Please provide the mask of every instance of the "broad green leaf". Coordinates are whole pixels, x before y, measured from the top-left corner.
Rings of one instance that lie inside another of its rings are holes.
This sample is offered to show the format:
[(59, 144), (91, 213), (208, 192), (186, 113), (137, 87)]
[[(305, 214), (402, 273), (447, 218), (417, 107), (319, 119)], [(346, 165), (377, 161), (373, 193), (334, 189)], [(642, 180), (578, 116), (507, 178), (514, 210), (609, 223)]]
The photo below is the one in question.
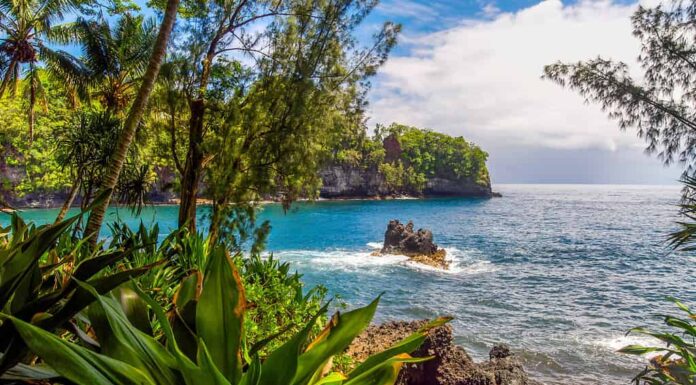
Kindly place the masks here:
[(388, 349), (368, 357), (365, 361), (349, 373), (349, 377), (353, 378), (361, 374), (382, 363), (392, 357), (405, 353), (410, 353), (417, 349), (423, 342), (427, 336), (428, 331), (443, 325), (451, 320), (451, 317), (440, 317), (426, 324), (417, 331), (394, 345)]
[(131, 324), (144, 333), (148, 335), (152, 335), (152, 330), (147, 303), (131, 288), (135, 285), (131, 282), (116, 289), (114, 293), (124, 313)]
[(243, 330), (245, 298), (242, 283), (234, 264), (223, 247), (217, 247), (211, 252), (206, 268), (202, 292), (196, 308), (196, 334), (205, 342), (213, 362), (230, 382), (234, 384), (238, 383), (241, 378), (242, 370), (242, 355), (241, 351)]
[(327, 326), (314, 341), (310, 344), (305, 353), (300, 356), (297, 373), (292, 383), (300, 385), (308, 384), (313, 378), (316, 379), (332, 356), (341, 352), (347, 348), (355, 337), (366, 327), (368, 326), (373, 317), (379, 302), (379, 297), (367, 306), (351, 311), (344, 314), (336, 313)]
[(343, 383), (347, 378), (346, 376), (340, 373), (336, 372), (333, 372), (327, 375), (317, 382), (316, 382), (311, 385), (339, 385)]
[(414, 358), (404, 353), (389, 359), (381, 364), (374, 367), (358, 376), (351, 379), (344, 383), (346, 385), (392, 385), (396, 382), (400, 370), (404, 363), (415, 363), (427, 361), (433, 357), (418, 358)]
[(230, 383), (221, 372), (212, 360), (205, 343), (201, 338), (199, 344), (198, 365), (201, 371), (202, 376), (201, 377), (206, 385), (230, 385)]
[(23, 339), (32, 351), (46, 362), (57, 372), (67, 379), (79, 385), (156, 385), (138, 369), (125, 363), (94, 352), (63, 340), (56, 336), (35, 326), (15, 318), (9, 317)]
[(153, 338), (139, 330), (131, 324), (119, 304), (114, 299), (99, 295), (96, 290), (82, 283), (77, 283), (97, 298), (96, 303), (89, 308), (88, 314), (93, 327), (96, 333), (103, 353), (140, 369), (152, 378), (154, 383), (166, 385), (176, 385), (178, 381), (178, 376), (175, 370), (177, 362), (167, 349)]
[(190, 275), (183, 279), (178, 289), (173, 298), (174, 303), (169, 313), (170, 322), (177, 342), (180, 348), (191, 360), (195, 360), (197, 355), (198, 339), (195, 334), (196, 326), (196, 313), (197, 303), (201, 293), (203, 277), (199, 271), (194, 271)]
[(272, 352), (262, 365), (259, 383), (265, 385), (288, 385), (288, 380), (296, 377), (300, 354), (304, 345), (317, 319), (326, 311), (328, 304), (326, 304), (312, 318), (303, 329), (288, 341)]

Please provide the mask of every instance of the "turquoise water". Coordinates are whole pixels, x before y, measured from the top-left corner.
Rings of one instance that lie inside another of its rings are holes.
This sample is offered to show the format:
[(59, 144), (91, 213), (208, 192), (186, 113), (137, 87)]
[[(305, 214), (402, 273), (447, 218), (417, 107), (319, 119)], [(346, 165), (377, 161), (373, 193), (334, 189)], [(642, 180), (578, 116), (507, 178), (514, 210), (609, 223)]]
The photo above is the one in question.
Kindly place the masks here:
[[(457, 342), (465, 346), (476, 358), (483, 359), (493, 343), (506, 342), (516, 350), (533, 376), (548, 383), (627, 384), (645, 361), (615, 353), (616, 349), (633, 342), (652, 342), (644, 337), (624, 336), (626, 329), (640, 325), (660, 325), (656, 313), (672, 311), (672, 306), (662, 299), (668, 294), (696, 303), (696, 266), (693, 256), (671, 253), (663, 241), (676, 219), (679, 186), (500, 185), (495, 188), (504, 194), (504, 199), (452, 199), (299, 203), (286, 215), (278, 205), (267, 205), (261, 214), (273, 224), (268, 249), (303, 273), (307, 284), (323, 284), (350, 304), (364, 304), (380, 293), (385, 292), (378, 316), (380, 320), (452, 315)], [(389, 219), (413, 220), (417, 227), (428, 227), (453, 259), (453, 271), (440, 272), (410, 264), (400, 257), (370, 257), (370, 253), (381, 242), (386, 224)], [(175, 227), (176, 207), (147, 208), (141, 217), (146, 222), (157, 220), (164, 230)], [(56, 210), (27, 210), (24, 217), (41, 222), (53, 217)], [(109, 214), (135, 224), (139, 221), (123, 210)]]

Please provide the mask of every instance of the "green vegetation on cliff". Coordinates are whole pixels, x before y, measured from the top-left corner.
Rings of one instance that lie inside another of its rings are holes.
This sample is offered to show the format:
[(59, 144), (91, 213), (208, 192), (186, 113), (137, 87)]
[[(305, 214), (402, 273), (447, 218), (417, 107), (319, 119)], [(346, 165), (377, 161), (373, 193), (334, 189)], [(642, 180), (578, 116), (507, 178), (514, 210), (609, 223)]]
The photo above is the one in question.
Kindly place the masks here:
[(478, 146), (461, 137), (454, 137), (427, 129), (423, 129), (396, 123), (386, 126), (378, 125), (371, 138), (364, 133), (351, 140), (343, 140), (343, 147), (337, 147), (331, 163), (376, 170), (381, 174), (390, 190), (414, 193), (419, 193), (424, 190), (429, 179), (440, 178), (458, 182), (466, 182), (481, 186), (489, 186), (490, 182), (486, 161), (488, 154)]

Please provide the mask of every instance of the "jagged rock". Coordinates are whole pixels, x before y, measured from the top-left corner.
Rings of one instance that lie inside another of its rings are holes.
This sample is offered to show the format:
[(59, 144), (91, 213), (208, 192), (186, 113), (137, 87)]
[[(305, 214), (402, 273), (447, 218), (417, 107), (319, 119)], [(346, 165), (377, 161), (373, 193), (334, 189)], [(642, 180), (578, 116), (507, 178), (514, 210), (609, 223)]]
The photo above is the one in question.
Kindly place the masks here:
[(489, 357), (491, 360), (494, 359), (500, 359), (508, 357), (512, 355), (512, 353), (509, 347), (505, 344), (501, 344), (493, 347), (489, 353)]
[[(494, 347), (491, 351), (491, 358), (488, 362), (475, 363), (462, 347), (454, 345), (451, 326), (445, 325), (430, 331), (423, 344), (410, 355), (417, 357), (435, 356), (432, 360), (421, 363), (404, 365), (397, 381), (396, 385), (539, 385), (539, 383), (529, 379), (520, 362), (505, 345)], [(378, 325), (372, 325), (356, 338), (346, 352), (357, 364), (371, 355), (387, 348), (419, 329), (428, 321), (393, 321)]]
[(426, 229), (419, 229), (415, 232), (413, 222), (409, 221), (406, 225), (402, 224), (399, 220), (394, 219), (389, 222), (385, 235), (383, 247), (380, 252), (382, 254), (394, 254), (405, 255), (410, 257), (413, 261), (444, 269), (449, 269), (449, 262), (446, 258), (446, 251), (437, 247), (433, 240), (433, 236), (431, 231)]

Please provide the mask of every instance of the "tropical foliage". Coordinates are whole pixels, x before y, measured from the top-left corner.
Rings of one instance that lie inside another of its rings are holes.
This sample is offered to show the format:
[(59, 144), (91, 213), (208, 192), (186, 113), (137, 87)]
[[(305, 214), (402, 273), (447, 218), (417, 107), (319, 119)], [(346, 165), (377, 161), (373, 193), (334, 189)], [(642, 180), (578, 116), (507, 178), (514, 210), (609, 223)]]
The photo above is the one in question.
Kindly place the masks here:
[(489, 177), (486, 162), (488, 154), (475, 144), (469, 142), (462, 137), (454, 137), (429, 130), (396, 123), (387, 126), (377, 125), (373, 136), (369, 137), (363, 133), (343, 133), (343, 137), (337, 139), (331, 161), (335, 163), (377, 170), (384, 178), (390, 189), (417, 194), (424, 190), (427, 179), (436, 177), (454, 180), (472, 181), (481, 185), (488, 185)]
[[(39, 227), (28, 225), (17, 215), (13, 215), (11, 225), (1, 231), (0, 247), (0, 308), (5, 313), (50, 331), (64, 327), (93, 300), (76, 282), (87, 282), (97, 293), (106, 293), (146, 271), (146, 266), (130, 269), (121, 269), (106, 273), (109, 267), (128, 257), (133, 249), (121, 247), (88, 251), (83, 248), (84, 242), (71, 240), (68, 229), (75, 223), (79, 216), (51, 225)], [(0, 332), (3, 336), (0, 346), (3, 355), (0, 361), (0, 373), (16, 365), (26, 353), (26, 346), (10, 323), (0, 320)]]
[[(369, 358), (348, 373), (332, 372), (331, 358), (343, 351), (357, 334), (368, 325), (376, 309), (378, 300), (364, 308), (334, 315), (323, 329), (318, 329), (328, 305), (301, 308), (296, 303), (318, 304), (314, 299), (323, 297), (322, 292), (301, 295), (298, 276), (288, 275), (288, 265), (254, 259), (243, 261), (246, 280), (238, 273), (237, 263), (223, 246), (207, 247), (208, 243), (194, 240), (187, 242), (182, 234), (174, 234), (157, 246), (157, 230), (150, 231), (143, 226), (135, 232), (114, 226), (114, 239), (107, 251), (89, 252), (84, 241), (73, 245), (64, 238), (75, 218), (39, 228), (28, 227), (15, 215), (11, 228), (5, 229), (0, 256), (2, 299), (0, 325), (3, 335), (2, 371), (4, 379), (65, 379), (77, 384), (328, 384), (392, 384), (404, 362), (422, 362), (425, 358), (412, 358), (407, 354), (421, 344), (429, 329), (448, 321), (440, 318), (387, 350)], [(253, 305), (246, 293), (244, 281), (266, 301), (273, 310)], [(162, 282), (176, 287), (171, 296), (167, 291), (154, 298), (146, 293)], [(27, 348), (42, 360), (43, 365), (31, 367), (21, 362)], [(149, 262), (169, 249), (170, 263), (162, 264), (163, 260), (136, 268), (131, 265)], [(290, 319), (286, 325), (278, 322), (284, 310), (308, 315)], [(203, 264), (202, 270), (175, 271), (186, 266), (185, 261)], [(295, 289), (293, 301), (283, 295), (287, 287)], [(52, 334), (56, 328), (65, 328), (70, 337)], [(206, 254), (185, 258), (188, 252), (202, 252)], [(273, 322), (282, 330), (266, 330)], [(123, 263), (118, 269), (110, 270), (118, 261)], [(72, 254), (57, 254), (62, 250)], [(181, 253), (178, 258), (171, 253)]]

